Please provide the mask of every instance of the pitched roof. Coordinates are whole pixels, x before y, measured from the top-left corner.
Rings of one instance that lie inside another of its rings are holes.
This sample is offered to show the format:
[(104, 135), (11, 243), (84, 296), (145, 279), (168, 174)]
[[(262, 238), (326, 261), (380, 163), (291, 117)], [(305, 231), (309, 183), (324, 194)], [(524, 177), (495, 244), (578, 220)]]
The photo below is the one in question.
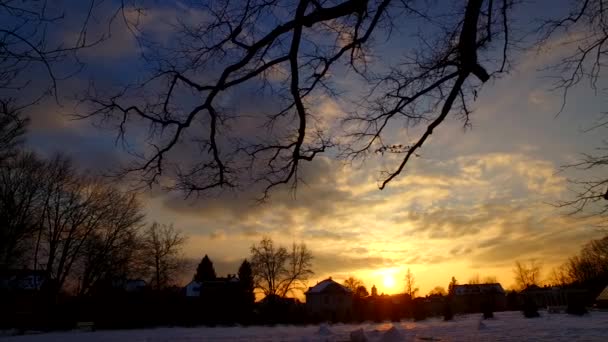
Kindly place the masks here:
[(485, 284), (472, 284), (454, 285), (455, 295), (475, 294), (488, 293), (504, 293), (504, 289), (502, 287), (500, 283), (489, 283)]
[(338, 283), (334, 281), (330, 278), (329, 278), (320, 282), (316, 285), (314, 287), (310, 287), (306, 294), (327, 293), (335, 292), (352, 293), (351, 290)]
[(608, 286), (606, 286), (601, 293), (600, 293), (596, 299), (597, 300), (604, 300), (604, 301), (608, 300)]

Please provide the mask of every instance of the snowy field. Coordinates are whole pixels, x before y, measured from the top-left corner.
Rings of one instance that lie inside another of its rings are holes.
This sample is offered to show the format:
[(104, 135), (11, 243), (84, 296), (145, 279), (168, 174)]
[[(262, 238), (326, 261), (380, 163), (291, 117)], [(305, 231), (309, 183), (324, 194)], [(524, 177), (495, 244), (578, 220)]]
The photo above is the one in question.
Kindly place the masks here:
[(386, 342), (409, 341), (593, 341), (608, 341), (608, 312), (594, 312), (581, 318), (564, 314), (548, 314), (542, 311), (539, 319), (525, 319), (520, 312), (500, 312), (495, 314), (496, 319), (481, 321), (480, 314), (461, 316), (457, 316), (454, 321), (444, 322), (439, 319), (431, 319), (421, 322), (404, 321), (399, 323), (366, 323), (357, 325), (345, 324), (295, 327), (291, 326), (262, 327), (170, 328), (161, 328), (141, 330), (124, 330), (89, 332), (63, 332), (0, 338), (4, 341), (33, 342), (53, 341), (62, 342), (83, 341), (87, 342), (124, 341), (158, 342), (167, 341), (350, 341), (379, 341)]

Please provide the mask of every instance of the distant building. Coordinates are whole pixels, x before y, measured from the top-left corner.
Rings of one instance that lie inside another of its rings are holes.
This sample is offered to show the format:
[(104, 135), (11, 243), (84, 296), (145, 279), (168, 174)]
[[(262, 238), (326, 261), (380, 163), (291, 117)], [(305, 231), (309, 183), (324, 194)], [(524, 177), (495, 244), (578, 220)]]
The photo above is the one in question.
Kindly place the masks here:
[(147, 284), (145, 280), (141, 279), (130, 279), (120, 278), (116, 278), (112, 280), (112, 287), (115, 289), (123, 290), (127, 292), (141, 292), (146, 288)]
[(488, 294), (505, 294), (504, 290), (500, 283), (491, 283), (487, 284), (474, 284), (454, 285), (454, 294), (457, 296), (475, 295)]
[(46, 272), (41, 270), (19, 269), (6, 269), (0, 271), (0, 289), (9, 290), (22, 290), (31, 291), (40, 290), (42, 286), (48, 278)]
[(306, 298), (306, 309), (312, 314), (320, 318), (335, 321), (339, 321), (348, 319), (352, 316), (353, 300), (353, 295), (352, 291), (329, 278), (320, 282), (316, 285), (308, 289), (305, 294)]
[(200, 297), (201, 283), (193, 280), (188, 284), (184, 287), (186, 297)]
[(596, 303), (598, 307), (603, 308), (608, 308), (608, 286), (606, 286), (603, 290), (596, 298)]
[(212, 280), (208, 280), (200, 282), (193, 280), (184, 287), (184, 292), (186, 297), (205, 297), (208, 299), (213, 299), (232, 296), (240, 289), (239, 279), (234, 275), (229, 274), (227, 277), (219, 277)]
[(454, 285), (454, 296), (453, 300), (456, 311), (461, 312), (481, 312), (484, 307), (489, 308), (493, 311), (500, 311), (506, 309), (506, 298), (504, 288), (498, 283), (491, 283), (487, 284), (476, 284)]

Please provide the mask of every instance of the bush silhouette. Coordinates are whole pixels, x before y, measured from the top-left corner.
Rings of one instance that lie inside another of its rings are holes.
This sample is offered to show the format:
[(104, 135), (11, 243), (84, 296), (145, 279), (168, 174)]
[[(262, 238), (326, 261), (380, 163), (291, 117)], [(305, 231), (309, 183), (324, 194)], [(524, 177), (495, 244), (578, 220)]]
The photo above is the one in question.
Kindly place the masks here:
[(452, 320), (454, 316), (451, 303), (449, 300), (444, 301), (443, 314), (444, 321), (448, 321)]
[(570, 302), (567, 307), (566, 312), (571, 315), (576, 315), (581, 316), (587, 314), (588, 312), (585, 306), (582, 302), (578, 301), (574, 301), (576, 302)]
[(541, 316), (538, 312), (538, 308), (535, 301), (531, 298), (527, 297), (524, 299), (523, 312), (524, 316), (527, 318), (533, 318)]

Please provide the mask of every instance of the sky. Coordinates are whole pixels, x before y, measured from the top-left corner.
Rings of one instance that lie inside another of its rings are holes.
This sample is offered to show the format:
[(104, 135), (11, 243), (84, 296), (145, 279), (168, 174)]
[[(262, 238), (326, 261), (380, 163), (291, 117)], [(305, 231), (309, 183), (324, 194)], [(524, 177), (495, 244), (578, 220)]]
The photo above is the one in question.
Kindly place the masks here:
[[(570, 196), (568, 178), (578, 176), (570, 170), (560, 171), (562, 166), (573, 162), (602, 144), (603, 130), (584, 131), (595, 124), (606, 107), (604, 93), (595, 93), (582, 85), (570, 93), (564, 110), (560, 112), (561, 93), (551, 90), (552, 80), (541, 69), (564, 53), (558, 36), (539, 49), (531, 48), (514, 52), (512, 69), (509, 74), (490, 80), (480, 91), (474, 105), (470, 128), (463, 128), (462, 121), (452, 117), (439, 127), (404, 172), (383, 190), (378, 189), (378, 173), (392, 158), (372, 155), (363, 163), (348, 163), (329, 153), (303, 166), (302, 175), (305, 180), (294, 193), (285, 188), (275, 188), (268, 203), (258, 204), (252, 191), (226, 192), (215, 196), (183, 198), (185, 194), (154, 189), (140, 193), (149, 222), (171, 223), (188, 237), (182, 254), (195, 265), (206, 253), (212, 260), (218, 274), (236, 273), (241, 260), (248, 257), (250, 246), (267, 236), (286, 246), (294, 242), (305, 242), (314, 255), (312, 285), (328, 277), (340, 281), (350, 276), (360, 278), (368, 288), (375, 284), (379, 293), (402, 293), (407, 268), (414, 274), (419, 292), (424, 295), (436, 286), (446, 287), (453, 275), (461, 284), (476, 276), (495, 276), (506, 289), (514, 284), (512, 271), (515, 261), (539, 260), (542, 264), (546, 279), (550, 269), (576, 253), (585, 242), (601, 236), (594, 220), (570, 216), (553, 205)], [(46, 155), (59, 151), (69, 154), (83, 168), (96, 172), (110, 171), (114, 166), (129, 161), (129, 156), (116, 143), (116, 129), (88, 120), (74, 120), (75, 96), (93, 80), (102, 85), (124, 84), (146, 73), (139, 57), (142, 48), (121, 22), (112, 25), (112, 38), (80, 54), (86, 66), (81, 72), (62, 82), (59, 103), (50, 97), (27, 110), (31, 120), (27, 140), (27, 147)], [(142, 19), (144, 30), (168, 45), (171, 40), (165, 21), (177, 16), (185, 20), (197, 20), (205, 15), (199, 11), (186, 11), (180, 1), (173, 7), (162, 1), (152, 3)], [(338, 117), (348, 110), (348, 101), (318, 98), (318, 111), (326, 118)], [(392, 47), (379, 47), (384, 56), (377, 63), (399, 58)], [(233, 97), (235, 108), (256, 107)], [(547, 1), (536, 1), (527, 8), (545, 8)], [(338, 80), (348, 89), (357, 87), (345, 78)], [(70, 9), (77, 15), (85, 9), (74, 6)], [(547, 11), (560, 11), (561, 2)], [(104, 21), (101, 14), (96, 22), (101, 26)], [(521, 14), (522, 21), (528, 20), (528, 14)], [(71, 32), (68, 24), (63, 35)], [(192, 276), (186, 273), (184, 282)]]

